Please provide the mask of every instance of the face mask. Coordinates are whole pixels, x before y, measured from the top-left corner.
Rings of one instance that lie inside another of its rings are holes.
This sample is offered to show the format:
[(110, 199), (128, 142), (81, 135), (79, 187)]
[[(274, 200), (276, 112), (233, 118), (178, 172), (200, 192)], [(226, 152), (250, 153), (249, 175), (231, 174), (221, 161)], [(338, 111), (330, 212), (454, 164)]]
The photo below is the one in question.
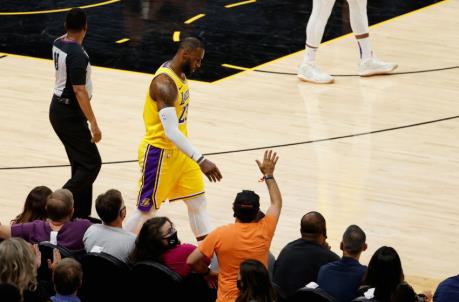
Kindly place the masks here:
[(168, 242), (168, 247), (172, 249), (173, 248), (174, 248), (178, 245), (179, 241), (178, 238), (177, 231), (173, 233), (173, 234), (166, 238), (166, 239)]
[(241, 280), (237, 280), (237, 286), (238, 290), (240, 290), (241, 292), (242, 288), (242, 284)]

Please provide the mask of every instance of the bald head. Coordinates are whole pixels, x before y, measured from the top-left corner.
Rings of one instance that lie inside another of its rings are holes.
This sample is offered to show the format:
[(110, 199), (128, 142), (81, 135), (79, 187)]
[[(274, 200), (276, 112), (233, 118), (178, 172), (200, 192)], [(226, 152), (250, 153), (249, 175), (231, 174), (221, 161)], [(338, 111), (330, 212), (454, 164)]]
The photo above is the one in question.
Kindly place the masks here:
[[(302, 238), (308, 240), (319, 241), (327, 239), (326, 232), (326, 223), (324, 217), (318, 212), (313, 211), (304, 215), (301, 220), (301, 230)], [(318, 242), (321, 243), (323, 242)]]
[(73, 194), (67, 189), (59, 189), (55, 191), (48, 197), (46, 207), (47, 214), (49, 218), (54, 221), (61, 221), (70, 220), (73, 213), (74, 202), (73, 198)]

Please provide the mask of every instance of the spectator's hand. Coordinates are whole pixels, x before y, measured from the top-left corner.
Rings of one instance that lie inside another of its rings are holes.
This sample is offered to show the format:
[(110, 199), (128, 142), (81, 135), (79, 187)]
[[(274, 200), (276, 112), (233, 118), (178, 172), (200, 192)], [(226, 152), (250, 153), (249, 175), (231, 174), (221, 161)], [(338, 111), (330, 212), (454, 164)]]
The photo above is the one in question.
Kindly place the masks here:
[(204, 277), (207, 283), (210, 288), (217, 289), (218, 283), (218, 273), (214, 272), (211, 270), (208, 275)]
[(96, 122), (92, 122), (91, 124), (90, 122), (90, 127), (92, 135), (91, 143), (96, 143), (100, 141), (102, 137), (102, 134), (100, 129), (99, 128), (97, 123)]
[(275, 168), (276, 162), (277, 164), (278, 158), (277, 153), (272, 151), (273, 150), (267, 150), (266, 152), (265, 150), (263, 161), (261, 162), (257, 160), (256, 161), (257, 164), (261, 172), (264, 176), (269, 175), (273, 175)]
[(220, 181), (222, 178), (222, 176), (217, 166), (212, 162), (209, 160), (205, 159), (199, 165), (202, 172), (208, 177), (209, 181), (214, 182)]
[(427, 302), (431, 302), (433, 297), (433, 296), (431, 291), (423, 291), (422, 293), (425, 297), (424, 301)]
[(35, 255), (35, 267), (38, 269), (41, 265), (41, 253), (39, 249), (38, 244), (33, 244), (32, 247), (33, 251)]
[(52, 262), (49, 258), (47, 261), (48, 268), (52, 271), (54, 271), (56, 267), (60, 262), (62, 258), (60, 253), (58, 249), (56, 248), (54, 248), (53, 251), (53, 258)]

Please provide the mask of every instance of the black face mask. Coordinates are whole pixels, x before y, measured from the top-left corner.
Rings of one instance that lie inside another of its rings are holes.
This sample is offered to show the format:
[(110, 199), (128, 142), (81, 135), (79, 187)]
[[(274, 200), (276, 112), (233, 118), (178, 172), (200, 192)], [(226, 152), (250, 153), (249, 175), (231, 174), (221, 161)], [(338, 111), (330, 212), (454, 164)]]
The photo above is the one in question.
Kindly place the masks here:
[(237, 286), (238, 290), (240, 290), (241, 292), (242, 288), (242, 284), (241, 280), (237, 280)]
[(177, 232), (177, 231), (173, 233), (173, 234), (166, 238), (166, 239), (168, 242), (168, 247), (171, 249), (176, 247), (179, 243)]

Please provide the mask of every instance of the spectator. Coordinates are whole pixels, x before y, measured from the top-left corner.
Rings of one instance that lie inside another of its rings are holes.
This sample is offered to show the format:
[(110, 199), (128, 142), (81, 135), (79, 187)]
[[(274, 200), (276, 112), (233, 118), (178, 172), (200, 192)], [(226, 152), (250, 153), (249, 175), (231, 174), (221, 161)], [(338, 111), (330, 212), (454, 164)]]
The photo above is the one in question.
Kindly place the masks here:
[(204, 260), (211, 257), (215, 253), (219, 263), (217, 301), (235, 301), (239, 294), (236, 284), (240, 263), (247, 259), (254, 259), (260, 261), (267, 268), (269, 249), (278, 221), (282, 205), (282, 197), (273, 175), (278, 158), (276, 153), (266, 150), (262, 163), (256, 161), (264, 176), (263, 178), (267, 184), (271, 200), (271, 205), (264, 216), (259, 210), (259, 197), (254, 191), (243, 191), (237, 194), (233, 207), (235, 223), (219, 227), (210, 233), (203, 242), (188, 258), (187, 262), (195, 272), (203, 274), (210, 274), (209, 279), (212, 281), (216, 274), (211, 271)]
[(359, 261), (361, 253), (367, 249), (366, 236), (363, 230), (356, 225), (350, 225), (344, 233), (340, 247), (343, 252), (342, 259), (323, 265), (319, 271), (317, 281), (320, 287), (335, 298), (337, 302), (348, 302), (357, 296), (357, 291), (363, 280), (364, 275), (366, 271), (366, 266), (360, 264)]
[(275, 301), (275, 295), (267, 269), (262, 263), (257, 260), (248, 259), (240, 264), (240, 270), (237, 281), (237, 286), (240, 292), (239, 296), (236, 300), (236, 302), (270, 302)]
[(331, 251), (327, 242), (326, 227), (326, 222), (323, 216), (317, 212), (309, 212), (302, 217), (301, 222), (301, 238), (287, 244), (280, 253), (276, 261), (274, 268), (274, 281), (280, 288), (282, 295), (287, 296), (291, 296), (299, 289), (311, 282), (316, 282), (318, 273), (321, 266), (328, 263), (339, 260), (339, 257)]
[[(365, 301), (374, 299), (380, 302), (405, 302), (410, 301), (410, 287), (404, 280), (404, 275), (400, 258), (395, 249), (391, 247), (383, 246), (378, 249), (373, 255), (369, 263), (363, 282), (363, 286), (360, 290), (361, 292), (365, 291), (359, 301)], [(415, 301), (427, 302), (431, 301), (432, 295), (431, 293), (426, 291), (416, 297), (420, 298)]]
[(459, 275), (457, 275), (449, 278), (441, 282), (435, 292), (434, 297), (434, 301), (437, 302), (442, 302), (459, 301)]
[(53, 274), (53, 281), (56, 292), (55, 296), (51, 297), (51, 302), (80, 302), (80, 299), (76, 295), (79, 288), (81, 287), (83, 275), (81, 266), (75, 259), (71, 258), (62, 259), (56, 267)]
[(138, 262), (147, 260), (162, 263), (179, 274), (184, 277), (190, 273), (190, 269), (186, 262), (188, 255), (197, 247), (191, 244), (182, 244), (178, 238), (177, 233), (171, 221), (166, 217), (155, 217), (146, 221), (142, 227), (135, 243), (135, 247), (130, 257), (130, 262), (132, 265)]
[(7, 283), (16, 286), (19, 291), (21, 298), (24, 302), (31, 301), (41, 301), (41, 295), (38, 289), (36, 275), (37, 277), (37, 267), (40, 265), (39, 256), (36, 257), (32, 248), (26, 241), (20, 238), (11, 238), (0, 243), (0, 283)]
[(117, 190), (112, 189), (98, 196), (96, 200), (96, 210), (99, 216), (102, 220), (104, 224), (94, 224), (90, 226), (84, 235), (83, 240), (86, 252), (103, 252), (111, 255), (119, 259), (124, 262), (127, 262), (128, 257), (133, 248), (136, 237), (133, 233), (122, 230), (122, 224), (126, 216), (126, 208), (121, 193)]
[(91, 224), (87, 219), (79, 219), (71, 220), (74, 212), (73, 203), (73, 197), (71, 192), (66, 189), (59, 189), (52, 193), (48, 198), (46, 208), (48, 218), (47, 221), (35, 220), (37, 221), (9, 226), (0, 225), (0, 238), (20, 237), (31, 243), (38, 243), (44, 241), (50, 241), (55, 244), (58, 244), (75, 252), (80, 251), (84, 251), (83, 238), (84, 234)]
[(38, 186), (32, 189), (26, 198), (23, 210), (16, 218), (11, 221), (11, 224), (25, 223), (30, 222), (37, 220), (46, 220), (47, 217), (46, 212), (46, 204), (48, 196), (52, 193), (51, 189), (45, 186)]
[(381, 302), (390, 302), (395, 290), (400, 283), (404, 282), (404, 275), (400, 258), (396, 250), (391, 247), (383, 246), (378, 249), (373, 255), (369, 263), (367, 271), (363, 281), (363, 284), (370, 287), (370, 291), (374, 287), (374, 298)]

